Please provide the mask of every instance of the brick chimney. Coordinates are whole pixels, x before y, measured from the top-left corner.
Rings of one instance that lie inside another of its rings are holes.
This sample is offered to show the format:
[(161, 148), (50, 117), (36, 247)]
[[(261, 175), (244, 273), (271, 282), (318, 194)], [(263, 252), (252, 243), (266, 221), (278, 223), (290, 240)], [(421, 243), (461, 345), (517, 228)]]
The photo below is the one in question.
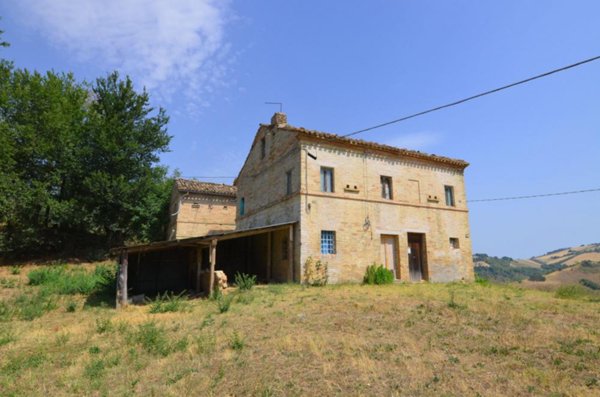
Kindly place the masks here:
[(280, 127), (288, 125), (287, 124), (287, 116), (285, 113), (279, 112), (275, 112), (271, 119), (271, 125)]

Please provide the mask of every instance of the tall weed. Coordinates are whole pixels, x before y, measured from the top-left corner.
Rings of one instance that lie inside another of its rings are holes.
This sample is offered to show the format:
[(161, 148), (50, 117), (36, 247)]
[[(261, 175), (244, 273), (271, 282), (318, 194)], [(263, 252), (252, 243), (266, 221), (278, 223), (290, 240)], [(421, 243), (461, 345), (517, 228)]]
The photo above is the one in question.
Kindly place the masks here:
[(105, 287), (113, 285), (116, 276), (114, 267), (103, 265), (99, 265), (91, 272), (81, 268), (68, 269), (63, 265), (53, 265), (32, 270), (28, 273), (29, 285), (41, 286), (46, 290), (52, 293), (67, 295), (81, 294), (88, 295), (100, 290)]
[(187, 310), (189, 306), (184, 297), (185, 292), (181, 292), (180, 294), (176, 295), (172, 293), (166, 292), (161, 296), (160, 294), (153, 300), (148, 299), (150, 306), (149, 313), (157, 313), (176, 312), (183, 311)]
[(243, 273), (239, 273), (238, 271), (235, 275), (235, 283), (240, 291), (251, 290), (256, 283), (256, 275), (250, 275)]

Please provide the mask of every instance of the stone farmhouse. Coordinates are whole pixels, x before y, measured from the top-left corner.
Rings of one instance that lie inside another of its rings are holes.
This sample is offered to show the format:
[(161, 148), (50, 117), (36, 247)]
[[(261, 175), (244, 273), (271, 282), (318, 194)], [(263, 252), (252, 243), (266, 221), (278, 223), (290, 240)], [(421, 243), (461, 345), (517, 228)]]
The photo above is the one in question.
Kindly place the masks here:
[(121, 248), (121, 277), (126, 282), (120, 298), (129, 289), (134, 293), (151, 293), (163, 290), (212, 290), (215, 270), (223, 270), (231, 280), (236, 271), (254, 274), (263, 282), (303, 282), (303, 266), (309, 258), (327, 261), (329, 282), (361, 281), (368, 264), (382, 264), (393, 271), (397, 280), (417, 282), (424, 280), (435, 282), (470, 280), (474, 278), (464, 176), (468, 162), (302, 128), (289, 125), (285, 113), (275, 113), (270, 124), (260, 124), (244, 164), (233, 186), (221, 185), (180, 179), (176, 181), (171, 208), (173, 216), (167, 241)]

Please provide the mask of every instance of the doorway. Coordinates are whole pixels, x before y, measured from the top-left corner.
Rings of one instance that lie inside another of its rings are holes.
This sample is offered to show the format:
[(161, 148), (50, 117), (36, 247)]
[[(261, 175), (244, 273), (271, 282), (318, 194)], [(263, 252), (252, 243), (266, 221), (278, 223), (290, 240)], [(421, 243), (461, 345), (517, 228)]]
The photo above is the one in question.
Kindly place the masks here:
[(388, 269), (392, 271), (395, 279), (400, 279), (399, 265), (398, 246), (398, 241), (397, 236), (391, 235), (381, 235), (381, 256), (383, 261), (383, 265)]
[(428, 279), (427, 265), (426, 260), (425, 235), (420, 233), (407, 233), (408, 241), (408, 251), (409, 271), (410, 281), (417, 282)]

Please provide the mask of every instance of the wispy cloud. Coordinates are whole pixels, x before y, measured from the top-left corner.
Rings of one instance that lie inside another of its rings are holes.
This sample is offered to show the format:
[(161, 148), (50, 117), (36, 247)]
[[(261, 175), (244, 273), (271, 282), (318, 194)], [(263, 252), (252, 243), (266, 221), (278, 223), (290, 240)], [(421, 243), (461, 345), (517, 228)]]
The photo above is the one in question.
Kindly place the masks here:
[(108, 69), (116, 69), (133, 77), (137, 84), (143, 85), (153, 93), (167, 100), (176, 94), (182, 94), (193, 108), (209, 105), (211, 93), (226, 83), (226, 76), (229, 66), (229, 48), (225, 39), (225, 26), (229, 17), (229, 1), (219, 0), (180, 0), (158, 1), (134, 0), (23, 0), (18, 3), (25, 12), (28, 21), (55, 44), (64, 47), (80, 61), (94, 63)]
[(418, 132), (408, 133), (382, 140), (386, 144), (407, 149), (420, 150), (428, 149), (437, 145), (442, 142), (442, 134), (435, 132), (429, 132), (425, 131), (423, 132)]

